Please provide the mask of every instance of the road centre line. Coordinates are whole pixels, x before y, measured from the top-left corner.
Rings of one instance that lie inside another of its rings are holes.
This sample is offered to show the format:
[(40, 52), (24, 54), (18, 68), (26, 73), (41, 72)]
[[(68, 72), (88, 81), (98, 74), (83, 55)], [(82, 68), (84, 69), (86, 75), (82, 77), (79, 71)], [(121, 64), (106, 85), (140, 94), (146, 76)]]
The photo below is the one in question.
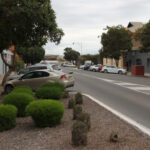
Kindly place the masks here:
[[(150, 90), (150, 87), (148, 86), (138, 84), (126, 82), (118, 81), (109, 79), (99, 78), (101, 77), (91, 76), (86, 74), (74, 72), (77, 74), (78, 74), (92, 78), (97, 79), (110, 83), (120, 86), (124, 88), (126, 88), (134, 91), (148, 95), (150, 95), (150, 93), (146, 92), (148, 91)], [(145, 93), (144, 90), (146, 91)]]
[(103, 107), (112, 113), (117, 116), (121, 119), (125, 121), (133, 126), (145, 134), (148, 134), (146, 135), (150, 136), (150, 129), (142, 125), (134, 120), (123, 114), (113, 109), (105, 104), (99, 100), (87, 94), (82, 94), (84, 95), (91, 99), (91, 100), (95, 102), (99, 105)]

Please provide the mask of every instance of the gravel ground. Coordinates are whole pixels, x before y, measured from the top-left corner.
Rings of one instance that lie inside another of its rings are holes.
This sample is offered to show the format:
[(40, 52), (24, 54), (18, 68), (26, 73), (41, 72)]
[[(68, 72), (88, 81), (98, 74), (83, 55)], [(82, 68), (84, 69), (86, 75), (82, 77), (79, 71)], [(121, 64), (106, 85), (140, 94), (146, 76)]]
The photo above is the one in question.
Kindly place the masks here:
[[(0, 133), (0, 150), (150, 150), (150, 139), (148, 136), (144, 135), (114, 115), (90, 100), (84, 96), (84, 100), (83, 109), (84, 111), (90, 113), (91, 117), (91, 129), (88, 134), (88, 145), (85, 147), (73, 147), (71, 144), (71, 128), (73, 123), (72, 116), (72, 110), (67, 109), (67, 105), (68, 101), (66, 98), (62, 100), (65, 106), (65, 113), (61, 124), (55, 127), (51, 128), (39, 128), (35, 127), (30, 117), (24, 118), (17, 118), (17, 125), (14, 129), (6, 131)], [(113, 130), (114, 131), (118, 132), (119, 138), (119, 143), (109, 143), (109, 137)]]

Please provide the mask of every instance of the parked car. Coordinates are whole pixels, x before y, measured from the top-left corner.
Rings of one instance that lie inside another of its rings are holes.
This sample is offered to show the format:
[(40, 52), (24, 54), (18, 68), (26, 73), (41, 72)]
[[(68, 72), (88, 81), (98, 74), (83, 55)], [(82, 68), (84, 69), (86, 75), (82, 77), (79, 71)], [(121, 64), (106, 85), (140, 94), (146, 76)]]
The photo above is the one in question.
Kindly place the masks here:
[(97, 65), (91, 65), (89, 69), (91, 71), (93, 71), (93, 68)]
[(94, 72), (98, 71), (100, 70), (98, 70), (100, 66), (103, 66), (100, 64), (96, 64), (98, 65), (94, 65), (90, 67), (91, 72), (92, 71), (96, 71)]
[(107, 73), (111, 73), (122, 74), (126, 74), (127, 73), (126, 69), (119, 68), (114, 66), (104, 66), (101, 71), (102, 72)]
[(65, 87), (70, 87), (74, 86), (74, 78), (72, 74), (71, 73), (69, 74), (64, 74), (63, 72), (55, 73), (57, 72), (52, 72), (48, 70), (35, 70), (37, 71), (33, 71), (25, 74), (19, 78), (18, 79), (10, 80), (5, 83), (4, 88), (5, 92), (7, 93), (11, 92), (14, 87), (19, 86), (28, 86), (32, 88), (34, 90), (35, 90), (40, 87), (41, 84), (48, 82), (59, 82), (63, 84), (64, 84)]
[(84, 65), (82, 65), (81, 64), (80, 69), (84, 69)]
[(85, 67), (82, 69), (87, 70), (91, 67), (89, 66), (91, 65), (87, 64), (83, 66)]
[(62, 71), (60, 67), (59, 66), (54, 64), (50, 65), (51, 64), (45, 65), (47, 64), (43, 65), (45, 64), (34, 64), (36, 65), (29, 66), (20, 70), (17, 74), (13, 75), (10, 75), (7, 80), (11, 80), (16, 79), (27, 73), (31, 71), (38, 70), (48, 69), (49, 70), (55, 72)]
[(72, 63), (68, 63), (66, 62), (61, 65), (64, 67), (74, 67), (76, 66)]
[(100, 65), (98, 69), (98, 71), (101, 71), (103, 67), (103, 65)]

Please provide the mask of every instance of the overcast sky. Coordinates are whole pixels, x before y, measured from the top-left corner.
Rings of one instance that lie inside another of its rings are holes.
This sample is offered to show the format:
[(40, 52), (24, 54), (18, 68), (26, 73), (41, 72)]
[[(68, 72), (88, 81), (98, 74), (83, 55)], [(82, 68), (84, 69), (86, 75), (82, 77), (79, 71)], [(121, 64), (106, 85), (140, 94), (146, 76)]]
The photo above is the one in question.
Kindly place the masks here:
[(150, 0), (51, 0), (52, 6), (55, 11), (57, 19), (58, 26), (63, 29), (65, 35), (62, 39), (61, 44), (55, 46), (55, 44), (48, 42), (44, 48), (46, 49), (46, 54), (54, 54), (63, 55), (63, 50), (67, 47), (71, 47), (78, 51), (82, 54), (86, 54), (88, 53), (92, 54), (96, 54), (101, 47), (100, 38), (98, 38), (104, 31), (103, 29), (107, 26), (119, 25), (120, 24), (126, 27), (130, 21), (142, 22), (145, 23), (150, 20)]

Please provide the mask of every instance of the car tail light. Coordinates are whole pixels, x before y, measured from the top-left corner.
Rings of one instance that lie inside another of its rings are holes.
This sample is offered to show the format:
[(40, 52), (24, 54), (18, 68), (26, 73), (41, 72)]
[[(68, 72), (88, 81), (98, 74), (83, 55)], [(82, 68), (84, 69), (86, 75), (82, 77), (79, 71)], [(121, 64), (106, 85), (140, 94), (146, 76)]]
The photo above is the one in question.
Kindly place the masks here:
[(67, 78), (66, 75), (62, 75), (61, 74), (60, 79), (66, 79)]

